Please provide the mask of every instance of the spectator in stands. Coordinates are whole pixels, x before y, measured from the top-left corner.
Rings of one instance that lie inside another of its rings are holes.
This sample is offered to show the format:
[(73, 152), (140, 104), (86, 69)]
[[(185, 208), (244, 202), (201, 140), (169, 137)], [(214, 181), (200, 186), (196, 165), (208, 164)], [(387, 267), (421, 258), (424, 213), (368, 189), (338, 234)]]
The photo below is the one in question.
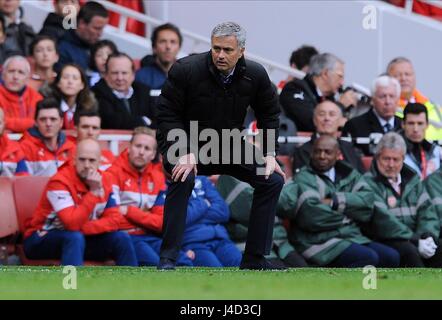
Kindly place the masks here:
[(101, 78), (103, 78), (105, 74), (105, 68), (106, 62), (109, 56), (119, 51), (116, 46), (112, 41), (108, 40), (101, 40), (92, 46), (91, 53), (90, 68), (88, 76), (89, 78), (89, 84), (92, 88)]
[[(425, 188), (427, 191), (439, 218), (439, 224), (442, 229), (442, 168), (440, 167), (439, 169), (429, 176), (423, 181)], [(441, 238), (442, 238), (441, 234), (439, 234), (439, 245), (441, 242)]]
[[(108, 171), (113, 175), (114, 191), (120, 205), (120, 219), (119, 228), (130, 234), (138, 260), (139, 264), (143, 266), (150, 265), (157, 265), (159, 261), (159, 252), (161, 244), (161, 236), (163, 220), (164, 195), (166, 187), (165, 178), (162, 168), (161, 163), (153, 162), (156, 156), (156, 145), (155, 132), (149, 128), (139, 127), (134, 130), (129, 148), (123, 151)], [(179, 265), (191, 266), (192, 262), (182, 251), (179, 260)]]
[(10, 140), (5, 132), (5, 118), (3, 109), (0, 108), (0, 176), (5, 176), (10, 177), (14, 176), (27, 175), (28, 171), (23, 152), (19, 146), (18, 142)]
[[(308, 45), (303, 45), (291, 53), (289, 62), (291, 68), (307, 73), (309, 72), (309, 65), (312, 57), (319, 53), (315, 47)], [(287, 79), (279, 82), (278, 87), (278, 91), (282, 90), (286, 83), (293, 80), (293, 76), (289, 75)]]
[(373, 242), (362, 234), (358, 224), (369, 222), (372, 217), (373, 201), (373, 193), (361, 175), (345, 163), (338, 160), (339, 152), (339, 146), (336, 138), (326, 135), (322, 135), (314, 142), (312, 154), (311, 166), (305, 167), (296, 175), (292, 183), (297, 184), (298, 194), (284, 194), (292, 189), (283, 189), (282, 197), (291, 202), (297, 202), (295, 210), (285, 211), (284, 218), (291, 218), (291, 228), (289, 232), (289, 239), (308, 262), (319, 266), (338, 267), (363, 267), (367, 265), (382, 267), (397, 267), (399, 263), (399, 255), (395, 250), (379, 243)]
[[(437, 4), (438, 1), (430, 1), (412, 0), (413, 4), (412, 5), (412, 11), (415, 13), (430, 17), (437, 20), (442, 21), (442, 8), (438, 7)], [(405, 6), (406, 1), (404, 0), (385, 0), (388, 2), (397, 6), (404, 8)], [(433, 5), (431, 2), (435, 3), (437, 5)]]
[(20, 6), (20, 0), (0, 0), (0, 13), (4, 15), (6, 28), (5, 29), (6, 33), (6, 37), (15, 43), (14, 47), (19, 49), (19, 54), (23, 56), (29, 56), (29, 47), (35, 36), (35, 33), (32, 27), (24, 22), (22, 21), (24, 15), (23, 10)]
[(403, 110), (408, 103), (420, 103), (426, 106), (428, 112), (429, 126), (426, 132), (426, 139), (431, 140), (442, 140), (442, 109), (436, 104), (432, 102), (419, 91), (416, 88), (416, 78), (413, 66), (409, 59), (402, 57), (397, 57), (390, 62), (387, 67), (387, 74), (395, 78), (399, 81), (401, 88), (401, 94), (399, 102), (400, 108), (397, 109), (396, 115), (402, 118), (403, 116)]
[(77, 149), (74, 164), (69, 163), (62, 167), (58, 173), (50, 179), (36, 210), (24, 234), (24, 250), (27, 257), (31, 259), (61, 259), (61, 264), (78, 266), (82, 265), (85, 259), (99, 261), (113, 258), (117, 265), (138, 266), (134, 249), (130, 237), (125, 232), (118, 232), (119, 209), (113, 195), (111, 181), (109, 176), (101, 173), (98, 169), (100, 154), (99, 144), (95, 140), (87, 139), (80, 142)]
[[(340, 135), (340, 128), (344, 118), (342, 114), (342, 111), (336, 103), (327, 100), (320, 103), (314, 108), (313, 122), (315, 126), (315, 132), (311, 137), (310, 141), (295, 149), (293, 165), (293, 172), (305, 165), (309, 165), (314, 141), (322, 134), (330, 135), (338, 139)], [(365, 171), (361, 160), (361, 153), (355, 148), (351, 142), (342, 140), (338, 140), (340, 152), (340, 159), (345, 161), (355, 169), (362, 173)]]
[(384, 243), (398, 251), (401, 257), (401, 267), (442, 267), (442, 252), (439, 247), (440, 220), (428, 194), (416, 173), (404, 164), (406, 145), (402, 137), (393, 131), (383, 136), (376, 148), (375, 160), (371, 172), (366, 174), (366, 178), (374, 193), (374, 212), (372, 220), (366, 231), (370, 237)]
[[(351, 119), (345, 124), (342, 135), (345, 136), (351, 136), (352, 138), (363, 137), (370, 137), (374, 139), (376, 135), (380, 135), (392, 131), (397, 131), (401, 129), (401, 119), (395, 116), (396, 107), (397, 107), (400, 94), (400, 83), (394, 78), (385, 75), (379, 77), (374, 80), (371, 90), (372, 94), (372, 102), (373, 106), (369, 111), (362, 115)], [(368, 156), (373, 154), (373, 150), (369, 144), (356, 145), (362, 150), (364, 154)]]
[(85, 71), (88, 68), (90, 59), (90, 52), (91, 46), (99, 40), (108, 21), (108, 12), (102, 5), (93, 1), (91, 1), (82, 6), (77, 17), (77, 28), (68, 31), (59, 41), (59, 47), (60, 59), (56, 69), (58, 71), (65, 63), (75, 63), (82, 67)]
[(45, 35), (50, 36), (57, 41), (61, 39), (65, 34), (68, 30), (63, 26), (63, 21), (67, 15), (74, 15), (76, 16), (80, 9), (79, 0), (54, 0), (54, 6), (55, 12), (49, 13), (44, 22), (42, 28), (39, 33), (41, 35)]
[[(75, 112), (74, 117), (74, 121), (75, 127), (76, 137), (69, 137), (75, 144), (85, 139), (93, 139), (98, 141), (101, 129), (101, 119), (98, 112), (98, 107), (90, 109), (80, 109)], [(99, 167), (100, 171), (106, 171), (112, 164), (115, 159), (114, 155), (111, 151), (107, 149), (101, 148), (101, 155)]]
[(105, 77), (98, 82), (92, 89), (99, 103), (99, 110), (102, 121), (102, 129), (133, 129), (138, 126), (147, 126), (155, 128), (156, 122), (155, 111), (151, 103), (149, 93), (149, 88), (142, 84), (135, 81), (135, 68), (133, 60), (126, 53), (117, 53), (110, 55), (106, 63), (106, 70)]
[(151, 88), (150, 95), (156, 103), (168, 73), (171, 67), (176, 60), (183, 41), (181, 33), (178, 27), (170, 23), (166, 23), (155, 28), (152, 34), (151, 39), (152, 49), (153, 55), (149, 55), (143, 58), (141, 62), (142, 68), (136, 72), (136, 80)]
[(195, 177), (195, 185), (189, 200), (187, 212), (186, 225), (183, 241), (183, 248), (187, 253), (188, 249), (194, 252), (193, 263), (194, 266), (214, 267), (239, 267), (242, 256), (241, 252), (230, 238), (226, 229), (223, 224), (229, 221), (230, 215), (229, 209), (226, 203), (207, 177), (201, 176)]
[[(217, 179), (216, 187), (221, 195), (225, 200), (230, 210), (230, 218), (226, 225), (227, 230), (231, 239), (236, 243), (238, 248), (243, 252), (245, 246), (252, 203), (254, 190), (250, 185), (235, 178), (227, 175), (222, 175)], [(271, 253), (265, 257), (275, 265), (289, 267), (306, 267), (308, 266), (303, 257), (297, 253), (293, 246), (289, 243), (286, 230), (280, 218), (276, 216), (273, 231), (273, 238)], [(287, 193), (291, 194), (295, 191), (292, 189)], [(278, 207), (280, 206), (281, 198), (278, 202)], [(283, 189), (290, 186), (286, 184)]]
[(436, 143), (432, 143), (425, 139), (425, 133), (428, 126), (428, 115), (426, 107), (422, 104), (418, 103), (408, 103), (404, 110), (404, 117), (402, 125), (403, 129), (402, 134), (407, 146), (407, 151), (404, 162), (406, 164), (418, 174), (422, 180), (438, 169), (439, 169), (441, 160), (441, 147)]
[(5, 18), (3, 14), (0, 14), (0, 65), (2, 65), (8, 57), (16, 55), (20, 55), (20, 50), (17, 43), (16, 43), (15, 39), (11, 38), (7, 38), (6, 31), (6, 25)]
[[(295, 124), (299, 131), (314, 131), (313, 116), (313, 110), (318, 103), (324, 100), (328, 100), (335, 101), (335, 95), (344, 83), (344, 62), (332, 54), (325, 53), (316, 55), (312, 57), (309, 67), (309, 72), (303, 80), (294, 79), (286, 84), (280, 95), (280, 102), (286, 114)], [(356, 94), (351, 90), (349, 90), (340, 96), (339, 100), (340, 106), (344, 109), (357, 104)]]
[(40, 176), (50, 176), (54, 175), (62, 164), (74, 156), (75, 144), (68, 140), (65, 135), (61, 130), (63, 123), (63, 114), (56, 99), (52, 98), (46, 98), (38, 103), (35, 118), (36, 126), (26, 131), (20, 141), (20, 145), (24, 153), (29, 171), (31, 175)]
[(77, 109), (90, 109), (97, 108), (97, 101), (93, 93), (89, 89), (86, 75), (82, 69), (77, 65), (69, 63), (64, 65), (58, 74), (51, 88), (50, 96), (55, 97), (59, 102), (60, 108), (63, 113), (63, 129), (74, 129), (74, 115)]
[(28, 85), (37, 91), (43, 92), (43, 94), (48, 90), (48, 86), (53, 82), (57, 74), (54, 71), (54, 64), (58, 61), (59, 57), (57, 49), (57, 45), (54, 39), (48, 36), (40, 35), (35, 38), (30, 47), (30, 52), (34, 60), (34, 65), (33, 72)]
[(5, 61), (2, 71), (2, 77), (3, 83), (0, 87), (0, 107), (4, 110), (6, 123), (6, 129), (16, 132), (23, 132), (30, 128), (34, 125), (34, 119), (36, 104), (43, 98), (40, 94), (32, 88), (27, 85), (29, 81), (31, 71), (29, 63), (23, 56), (12, 56)]

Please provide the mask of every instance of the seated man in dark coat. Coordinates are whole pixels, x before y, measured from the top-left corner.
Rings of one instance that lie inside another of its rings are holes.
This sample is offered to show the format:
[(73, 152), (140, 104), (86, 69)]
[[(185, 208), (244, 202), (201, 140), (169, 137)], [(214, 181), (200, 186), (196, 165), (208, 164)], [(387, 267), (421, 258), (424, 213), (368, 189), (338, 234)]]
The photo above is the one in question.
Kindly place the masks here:
[(99, 112), (102, 119), (102, 129), (120, 129), (131, 130), (139, 126), (147, 126), (155, 129), (155, 114), (150, 99), (149, 93), (150, 89), (146, 86), (138, 82), (134, 82), (135, 76), (135, 66), (132, 59), (126, 54), (122, 53), (117, 53), (109, 56), (106, 65), (106, 72), (104, 78), (99, 81), (92, 89), (99, 103)]
[[(295, 124), (299, 131), (315, 131), (312, 119), (315, 106), (322, 101), (327, 100), (335, 101), (334, 96), (342, 86), (344, 82), (344, 62), (332, 54), (325, 53), (313, 56), (310, 62), (309, 69), (309, 73), (303, 80), (295, 79), (287, 83), (282, 90), (280, 97), (280, 103), (285, 113)], [(351, 106), (357, 104), (356, 95), (351, 89), (341, 95), (338, 102), (343, 109), (347, 109)]]
[[(381, 136), (385, 133), (392, 131), (397, 131), (401, 129), (401, 119), (395, 116), (395, 113), (398, 106), (400, 94), (400, 83), (395, 79), (388, 76), (380, 76), (374, 80), (372, 88), (372, 100), (373, 108), (364, 114), (348, 121), (344, 127), (342, 135), (345, 136), (351, 136), (352, 138), (363, 137), (373, 137), (373, 133)], [(357, 146), (362, 150), (365, 155), (373, 155), (373, 148), (368, 144), (362, 144)]]
[[(310, 141), (295, 149), (293, 165), (293, 173), (305, 165), (309, 164), (312, 150), (314, 142), (320, 135), (325, 134), (338, 138), (340, 133), (339, 128), (343, 121), (342, 112), (338, 105), (331, 101), (324, 101), (316, 106), (313, 117), (313, 121), (316, 129), (315, 132), (312, 136)], [(364, 168), (361, 159), (361, 153), (353, 146), (351, 142), (339, 140), (339, 144), (341, 155), (340, 157), (354, 168), (360, 172), (364, 172)]]

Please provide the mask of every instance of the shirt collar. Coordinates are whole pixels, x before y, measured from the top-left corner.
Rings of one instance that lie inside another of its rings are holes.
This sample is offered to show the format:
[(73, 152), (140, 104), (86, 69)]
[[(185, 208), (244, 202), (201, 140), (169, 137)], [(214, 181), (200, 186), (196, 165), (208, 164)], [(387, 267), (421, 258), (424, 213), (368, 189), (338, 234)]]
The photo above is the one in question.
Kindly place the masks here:
[(397, 177), (397, 181), (395, 181), (392, 179), (388, 179), (388, 181), (396, 192), (399, 193), (400, 193), (400, 186), (402, 181), (401, 178), (401, 174), (399, 173)]
[(132, 86), (130, 86), (129, 89), (128, 93), (126, 94), (122, 92), (120, 92), (116, 90), (112, 90), (113, 93), (117, 98), (122, 99), (130, 99), (132, 96), (134, 92), (134, 90)]
[(71, 109), (65, 100), (62, 100), (61, 103), (60, 107), (63, 112), (64, 113), (70, 111), (72, 113), (74, 113), (76, 109), (76, 103)]
[(224, 82), (227, 82), (233, 75), (236, 67), (236, 65), (228, 75), (223, 75), (225, 74), (220, 73), (220, 75)]
[(390, 124), (391, 128), (394, 128), (395, 120), (394, 116), (389, 119), (388, 121), (381, 117), (373, 107), (373, 111), (377, 118), (379, 122), (383, 129), (388, 122)]
[(333, 182), (335, 182), (336, 176), (336, 171), (334, 167), (331, 168), (331, 169), (323, 173), (326, 176)]

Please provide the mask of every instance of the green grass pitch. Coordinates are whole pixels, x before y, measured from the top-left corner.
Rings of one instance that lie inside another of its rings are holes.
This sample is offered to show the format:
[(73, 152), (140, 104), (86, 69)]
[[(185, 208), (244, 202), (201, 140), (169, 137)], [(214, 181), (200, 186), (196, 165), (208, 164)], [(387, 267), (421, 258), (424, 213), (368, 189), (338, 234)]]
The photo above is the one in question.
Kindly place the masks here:
[(175, 271), (158, 271), (154, 268), (94, 267), (77, 267), (77, 290), (67, 290), (63, 288), (63, 280), (67, 275), (63, 273), (63, 267), (0, 267), (0, 299), (169, 299), (173, 300), (216, 299), (238, 300), (253, 299), (265, 300), (282, 299), (286, 300), (299, 299), (442, 299), (442, 269), (377, 269), (376, 289), (367, 290), (363, 288), (363, 280), (367, 275), (360, 269), (324, 269), (320, 268), (294, 269), (285, 272), (269, 271), (265, 272), (255, 271), (241, 271), (237, 269), (179, 268)]

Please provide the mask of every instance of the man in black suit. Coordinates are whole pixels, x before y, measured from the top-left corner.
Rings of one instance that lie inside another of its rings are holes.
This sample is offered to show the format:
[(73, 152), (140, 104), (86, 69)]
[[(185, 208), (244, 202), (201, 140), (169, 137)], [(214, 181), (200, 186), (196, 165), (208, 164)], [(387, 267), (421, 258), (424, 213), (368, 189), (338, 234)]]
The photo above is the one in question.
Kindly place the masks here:
[[(270, 252), (272, 241), (272, 234), (277, 202), (284, 182), (284, 174), (275, 159), (279, 124), (279, 110), (276, 90), (272, 86), (265, 69), (260, 65), (244, 58), (245, 42), (245, 30), (234, 22), (226, 22), (218, 25), (213, 29), (211, 39), (211, 51), (191, 56), (178, 60), (171, 68), (168, 78), (163, 87), (158, 106), (158, 128), (157, 135), (159, 150), (163, 157), (164, 168), (172, 176), (165, 201), (163, 229), (163, 239), (158, 270), (173, 270), (182, 241), (186, 222), (188, 200), (192, 192), (196, 175), (228, 174), (248, 183), (255, 188), (245, 250), (240, 266), (241, 269), (278, 269), (263, 257)], [(248, 106), (253, 107), (259, 128), (265, 132), (260, 158), (243, 161), (253, 152), (253, 147), (240, 138), (234, 143), (223, 144), (220, 137), (222, 133), (236, 129), (242, 129)], [(206, 145), (201, 136), (203, 131), (215, 133), (216, 137), (210, 139), (212, 153), (222, 154), (222, 162), (209, 161), (201, 155)], [(235, 159), (235, 153), (240, 153), (242, 159)], [(198, 125), (195, 133), (192, 128), (196, 121)], [(175, 134), (184, 139), (174, 140)], [(267, 136), (268, 132), (274, 132), (273, 137)], [(175, 151), (179, 152), (178, 158)]]
[[(311, 154), (314, 142), (319, 136), (324, 134), (332, 136), (338, 139), (340, 134), (339, 130), (342, 124), (344, 118), (341, 110), (337, 104), (331, 101), (324, 101), (317, 105), (314, 111), (313, 120), (316, 129), (310, 140), (294, 150), (293, 172), (310, 163)], [(361, 173), (365, 172), (361, 159), (361, 155), (362, 155), (358, 149), (354, 147), (352, 143), (344, 140), (338, 140), (340, 149), (340, 160), (344, 160), (355, 169)]]
[(150, 88), (142, 84), (135, 81), (135, 66), (133, 61), (126, 53), (114, 53), (108, 57), (105, 69), (105, 75), (92, 89), (99, 103), (99, 111), (102, 122), (102, 129), (119, 129), (132, 130), (139, 126), (147, 126), (156, 129), (156, 119), (154, 107), (150, 99)]
[[(395, 116), (396, 109), (398, 108), (401, 88), (399, 82), (394, 78), (385, 75), (379, 77), (374, 80), (372, 88), (372, 102), (373, 106), (369, 111), (362, 115), (349, 120), (344, 127), (342, 136), (351, 136), (352, 138), (361, 137), (373, 137), (373, 134), (383, 135), (385, 133), (392, 131), (399, 131), (401, 128), (401, 119)], [(373, 151), (369, 144), (362, 144), (357, 145), (363, 152), (367, 156), (373, 155)]]
[[(329, 53), (324, 53), (313, 56), (310, 61), (309, 68), (309, 72), (303, 80), (294, 79), (286, 84), (283, 89), (280, 96), (280, 103), (286, 114), (295, 124), (299, 131), (308, 131), (313, 132), (315, 129), (313, 122), (313, 111), (316, 105), (325, 100), (335, 101), (335, 95), (344, 83), (344, 62), (335, 56)], [(355, 94), (352, 90), (348, 90), (340, 96), (337, 102), (342, 109), (346, 109), (353, 105), (357, 105), (357, 99)]]

